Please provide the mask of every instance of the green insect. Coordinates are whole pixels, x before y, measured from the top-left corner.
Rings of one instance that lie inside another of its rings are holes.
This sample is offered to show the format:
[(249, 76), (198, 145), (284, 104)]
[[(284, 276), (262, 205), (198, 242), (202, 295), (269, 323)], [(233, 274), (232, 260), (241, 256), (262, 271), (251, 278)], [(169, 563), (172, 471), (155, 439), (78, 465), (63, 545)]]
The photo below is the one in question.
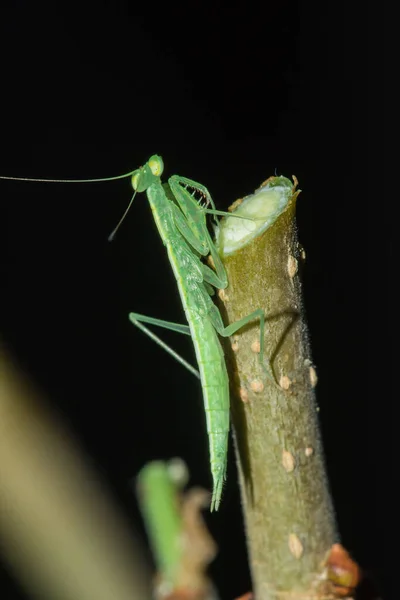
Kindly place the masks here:
[[(210, 463), (213, 485), (211, 511), (219, 509), (223, 485), (226, 475), (228, 441), (230, 421), (229, 384), (224, 355), (218, 336), (229, 337), (254, 319), (260, 319), (260, 363), (263, 363), (264, 315), (262, 310), (258, 309), (236, 322), (225, 327), (220, 313), (211, 297), (214, 293), (214, 288), (223, 289), (228, 285), (226, 272), (207, 228), (206, 214), (221, 215), (227, 214), (217, 210), (206, 187), (189, 179), (175, 175), (170, 177), (167, 184), (162, 184), (163, 160), (154, 154), (144, 166), (130, 173), (115, 177), (91, 180), (56, 180), (61, 182), (96, 181), (106, 181), (131, 177), (134, 194), (124, 214), (110, 238), (114, 235), (129, 209), (137, 192), (146, 192), (161, 239), (166, 247), (170, 263), (174, 273), (188, 325), (180, 325), (134, 313), (129, 314), (130, 321), (152, 338), (201, 380), (209, 441)], [(153, 333), (146, 328), (143, 323), (159, 326), (191, 336), (195, 350), (199, 372), (178, 355)], [(202, 262), (202, 257), (212, 257), (215, 271)], [(24, 178), (25, 181), (57, 181)]]

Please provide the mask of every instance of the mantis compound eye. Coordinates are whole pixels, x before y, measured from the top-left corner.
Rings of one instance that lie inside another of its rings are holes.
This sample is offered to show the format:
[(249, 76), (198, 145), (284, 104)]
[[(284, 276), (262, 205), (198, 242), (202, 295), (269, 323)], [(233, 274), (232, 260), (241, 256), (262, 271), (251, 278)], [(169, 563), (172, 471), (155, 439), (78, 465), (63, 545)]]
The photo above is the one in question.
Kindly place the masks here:
[(160, 177), (163, 171), (164, 167), (163, 161), (161, 157), (157, 155), (152, 155), (154, 156), (151, 156), (148, 162), (151, 171), (155, 176)]
[(131, 178), (131, 184), (134, 190), (136, 191), (139, 183), (140, 171), (138, 170), (134, 172)]

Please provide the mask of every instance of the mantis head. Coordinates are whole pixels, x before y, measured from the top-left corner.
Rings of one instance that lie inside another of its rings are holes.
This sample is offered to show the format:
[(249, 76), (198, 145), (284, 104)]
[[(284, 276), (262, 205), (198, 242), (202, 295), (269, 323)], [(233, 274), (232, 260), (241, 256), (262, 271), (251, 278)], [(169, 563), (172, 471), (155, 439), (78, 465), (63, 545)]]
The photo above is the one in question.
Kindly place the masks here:
[(117, 231), (125, 218), (132, 204), (137, 192), (142, 192), (146, 190), (159, 179), (163, 171), (164, 166), (162, 158), (157, 155), (152, 155), (146, 164), (133, 172), (131, 176), (131, 181), (134, 193), (126, 210), (115, 228), (109, 237), (109, 241), (113, 240)]
[(144, 166), (140, 168), (133, 172), (131, 179), (132, 186), (135, 192), (143, 192), (161, 176), (163, 171), (164, 166), (163, 161), (161, 157), (157, 155), (153, 155)]

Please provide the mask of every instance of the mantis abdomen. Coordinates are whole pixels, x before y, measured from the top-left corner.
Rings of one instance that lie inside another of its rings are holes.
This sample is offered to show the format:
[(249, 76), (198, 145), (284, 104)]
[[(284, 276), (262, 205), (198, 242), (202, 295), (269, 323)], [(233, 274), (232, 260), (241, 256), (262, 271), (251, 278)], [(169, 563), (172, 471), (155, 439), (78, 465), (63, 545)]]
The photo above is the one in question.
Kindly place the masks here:
[(205, 318), (201, 320), (192, 318), (189, 322), (202, 384), (204, 405), (205, 410), (209, 443), (211, 473), (213, 478), (213, 491), (211, 505), (211, 510), (218, 510), (221, 498), (223, 484), (226, 474), (228, 442), (230, 423), (230, 407), (228, 378), (223, 351), (216, 332), (209, 319)]

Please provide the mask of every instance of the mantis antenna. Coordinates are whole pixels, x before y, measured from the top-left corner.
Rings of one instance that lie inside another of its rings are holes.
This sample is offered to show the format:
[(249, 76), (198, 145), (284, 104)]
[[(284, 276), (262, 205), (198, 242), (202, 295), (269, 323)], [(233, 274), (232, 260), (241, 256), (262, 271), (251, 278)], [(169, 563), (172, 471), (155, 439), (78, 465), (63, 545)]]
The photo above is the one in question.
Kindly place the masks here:
[(1, 176), (0, 174), (0, 179), (6, 180), (21, 181), (30, 182), (53, 183), (90, 183), (111, 181), (115, 180), (124, 179), (130, 177), (135, 172), (133, 171), (120, 175), (105, 178), (85, 179), (58, 179), (36, 178), (15, 177), (9, 176)]
[[(58, 179), (36, 178), (15, 177), (9, 176), (0, 176), (0, 179), (7, 180), (31, 182), (52, 183), (91, 183), (111, 181), (128, 178), (133, 175), (134, 171), (132, 171), (121, 175), (104, 178), (86, 179)], [(124, 220), (134, 200), (137, 191), (135, 191), (123, 215), (117, 225), (109, 236), (107, 240), (112, 242), (120, 226)]]
[(118, 230), (125, 218), (130, 208), (137, 193), (137, 189), (133, 194), (127, 207), (118, 223), (111, 233), (108, 238), (108, 241), (113, 241), (116, 234)]

